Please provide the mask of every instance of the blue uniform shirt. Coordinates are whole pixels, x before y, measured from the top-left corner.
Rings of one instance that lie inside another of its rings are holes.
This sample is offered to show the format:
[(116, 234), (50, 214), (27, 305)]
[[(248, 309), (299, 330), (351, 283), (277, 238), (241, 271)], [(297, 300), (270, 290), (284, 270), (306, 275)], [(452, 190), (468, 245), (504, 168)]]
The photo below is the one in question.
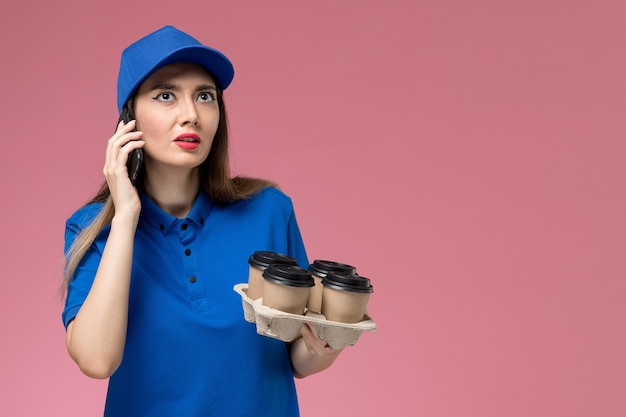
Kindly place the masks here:
[[(110, 379), (104, 416), (186, 416), (299, 416), (294, 380), (287, 350), (284, 342), (256, 334), (255, 325), (244, 321), (241, 299), (232, 289), (235, 284), (248, 282), (248, 258), (256, 250), (276, 251), (295, 257), (302, 268), (309, 265), (290, 198), (276, 189), (268, 187), (251, 199), (224, 206), (214, 205), (206, 193), (200, 193), (187, 218), (179, 219), (164, 212), (146, 196), (142, 196), (142, 210), (136, 231), (130, 292), (127, 335), (123, 361)], [(62, 317), (65, 325), (77, 314), (91, 287), (109, 232), (108, 227), (103, 230), (82, 260), (70, 285)], [(101, 210), (103, 204), (92, 204), (80, 209), (68, 219), (66, 229), (66, 252), (78, 234)]]

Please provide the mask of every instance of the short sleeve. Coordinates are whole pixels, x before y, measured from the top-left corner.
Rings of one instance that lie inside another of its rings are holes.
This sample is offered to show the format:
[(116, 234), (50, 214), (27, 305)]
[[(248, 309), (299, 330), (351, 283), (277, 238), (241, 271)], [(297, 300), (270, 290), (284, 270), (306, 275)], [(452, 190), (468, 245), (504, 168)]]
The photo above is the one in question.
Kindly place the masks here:
[[(75, 317), (86, 298), (90, 290), (102, 255), (102, 251), (108, 235), (108, 227), (102, 230), (85, 254), (81, 260), (68, 285), (64, 309), (62, 313), (63, 326), (67, 327), (68, 323)], [(64, 252), (67, 254), (71, 246), (80, 234), (95, 218), (102, 206), (95, 204), (82, 208), (66, 221)]]
[(288, 221), (287, 230), (287, 234), (289, 255), (295, 258), (300, 266), (305, 269), (309, 267), (309, 264), (307, 255), (303, 240), (296, 218), (295, 212), (292, 207), (291, 215)]

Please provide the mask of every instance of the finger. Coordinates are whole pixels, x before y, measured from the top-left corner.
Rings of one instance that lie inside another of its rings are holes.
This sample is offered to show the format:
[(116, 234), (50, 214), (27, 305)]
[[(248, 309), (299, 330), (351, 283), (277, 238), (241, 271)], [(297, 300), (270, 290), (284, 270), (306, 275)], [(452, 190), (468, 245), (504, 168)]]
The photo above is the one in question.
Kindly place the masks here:
[(121, 148), (130, 142), (139, 140), (144, 133), (140, 131), (133, 131), (132, 128), (134, 121), (130, 121), (128, 125), (122, 127), (108, 140), (105, 158), (105, 165), (108, 165), (116, 161), (119, 155)]
[(302, 335), (306, 346), (310, 353), (317, 355), (322, 355), (331, 351), (326, 350), (330, 347), (325, 341), (319, 338), (316, 326), (310, 323), (305, 323), (302, 327)]
[(104, 175), (109, 178), (115, 175), (122, 175), (122, 173), (127, 172), (126, 164), (130, 154), (133, 150), (143, 148), (146, 142), (140, 139), (142, 132), (131, 132), (118, 139), (112, 141), (107, 148), (107, 152), (103, 169)]
[(132, 139), (122, 145), (117, 154), (117, 159), (114, 165), (121, 168), (126, 169), (126, 165), (129, 158), (130, 153), (136, 149), (140, 149), (144, 147), (145, 141), (138, 139)]
[(303, 337), (310, 342), (314, 342), (317, 337), (317, 335), (312, 328), (313, 324), (305, 323), (302, 327)]
[[(114, 147), (121, 142), (120, 147), (129, 140), (132, 140), (138, 136), (134, 133), (139, 133), (139, 131), (134, 131), (136, 124), (135, 120), (131, 120), (130, 122), (126, 124), (121, 120), (115, 132), (111, 137), (108, 142), (108, 146)], [(130, 138), (126, 137), (127, 134), (131, 134)]]
[(132, 129), (136, 127), (136, 120), (133, 119), (126, 123), (123, 120), (119, 122), (116, 131), (124, 131), (128, 132), (132, 130)]
[(317, 343), (318, 345), (322, 346), (326, 345), (326, 342), (322, 340), (319, 336), (319, 333), (317, 328), (315, 324), (311, 323), (307, 323), (307, 326), (312, 337)]
[(308, 324), (304, 323), (302, 326), (300, 331), (304, 342), (307, 349), (310, 353), (314, 353), (314, 349), (313, 345), (314, 343), (314, 336)]

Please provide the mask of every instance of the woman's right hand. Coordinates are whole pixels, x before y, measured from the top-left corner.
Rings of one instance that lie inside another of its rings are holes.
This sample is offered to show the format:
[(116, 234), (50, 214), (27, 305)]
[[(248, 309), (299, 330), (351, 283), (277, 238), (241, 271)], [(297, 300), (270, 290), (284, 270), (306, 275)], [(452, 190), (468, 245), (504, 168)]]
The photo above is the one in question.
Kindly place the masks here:
[(114, 373), (122, 361), (126, 337), (128, 317), (128, 304), (134, 245), (134, 237), (141, 207), (138, 193), (129, 179), (126, 164), (130, 152), (135, 149), (142, 148), (145, 142), (139, 138), (144, 134), (139, 131), (134, 131), (135, 120), (125, 124), (121, 121), (114, 135), (109, 139), (106, 152), (106, 159), (103, 170), (115, 209), (108, 238), (92, 285), (88, 295), (73, 321), (68, 324), (66, 337), (68, 350), (71, 356), (85, 374), (95, 378), (107, 378)]
[(105, 163), (103, 169), (103, 173), (107, 182), (115, 208), (116, 215), (126, 214), (138, 218), (141, 206), (138, 194), (135, 188), (130, 181), (127, 168), (127, 162), (131, 151), (144, 147), (145, 142), (141, 139), (143, 132), (133, 130), (136, 124), (136, 120), (132, 120), (126, 124), (120, 122), (115, 133), (109, 140), (107, 146)]

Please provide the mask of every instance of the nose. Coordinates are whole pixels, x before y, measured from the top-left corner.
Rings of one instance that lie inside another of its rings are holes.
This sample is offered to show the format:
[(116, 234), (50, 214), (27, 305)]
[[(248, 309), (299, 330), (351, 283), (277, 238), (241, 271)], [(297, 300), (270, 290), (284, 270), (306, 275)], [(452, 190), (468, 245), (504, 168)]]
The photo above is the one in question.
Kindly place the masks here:
[(181, 125), (185, 125), (190, 124), (194, 126), (198, 124), (199, 119), (199, 115), (196, 106), (195, 100), (188, 98), (180, 101), (179, 108), (179, 119)]

